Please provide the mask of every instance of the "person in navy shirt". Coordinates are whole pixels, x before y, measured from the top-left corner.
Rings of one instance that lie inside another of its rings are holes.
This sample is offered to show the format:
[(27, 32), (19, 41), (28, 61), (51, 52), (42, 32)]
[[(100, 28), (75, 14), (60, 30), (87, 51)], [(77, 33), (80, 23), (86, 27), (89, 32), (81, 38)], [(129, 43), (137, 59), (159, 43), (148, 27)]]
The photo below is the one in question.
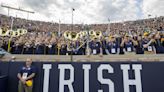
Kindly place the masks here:
[(22, 53), (25, 54), (33, 54), (33, 44), (30, 42), (26, 42), (23, 47), (23, 49)]
[(142, 37), (140, 34), (137, 38), (137, 45), (135, 46), (136, 52), (136, 54), (144, 54), (144, 50)]
[(21, 43), (15, 42), (14, 45), (13, 45), (11, 50), (12, 54), (21, 54), (23, 49), (23, 45)]
[(156, 52), (155, 45), (155, 41), (154, 36), (149, 34), (150, 33), (144, 33), (143, 44), (144, 50), (144, 54), (155, 54)]
[[(25, 65), (21, 67), (19, 71), (18, 72), (17, 76), (19, 80), (18, 88), (18, 92), (25, 92), (23, 91), (28, 92), (32, 92), (33, 84), (33, 78), (35, 77), (36, 73), (36, 67), (32, 65), (32, 59), (28, 58), (26, 61)], [(26, 83), (28, 82), (26, 81), (31, 81), (32, 83), (31, 87), (30, 85), (29, 87)]]
[(50, 43), (46, 46), (47, 50), (47, 54), (52, 55), (57, 54), (57, 44), (55, 43)]
[(103, 55), (107, 55), (106, 51), (107, 39), (106, 40), (104, 36), (102, 39), (101, 37), (102, 49)]
[(128, 54), (129, 52), (130, 54), (134, 53), (134, 49), (135, 51), (134, 46), (137, 45), (137, 42), (133, 39), (131, 35), (125, 35), (125, 36), (122, 41), (120, 46), (123, 48), (124, 53)]
[(114, 36), (110, 36), (108, 40), (107, 38), (106, 48), (106, 52), (108, 55), (111, 54), (116, 54), (120, 51), (117, 50), (119, 50), (118, 46), (118, 42), (116, 40)]
[(73, 54), (76, 55), (84, 55), (83, 46), (81, 46), (82, 44), (83, 43), (79, 40), (78, 40), (74, 42), (74, 47)]
[(44, 54), (45, 49), (45, 45), (44, 44), (40, 42), (41, 43), (36, 43), (34, 47), (35, 47), (34, 51), (35, 49), (34, 53), (37, 54)]
[(99, 42), (97, 38), (94, 38), (94, 40), (90, 42), (89, 41), (90, 54), (93, 55), (102, 55), (102, 46), (100, 42), (100, 40)]
[(59, 54), (62, 55), (66, 55), (67, 53), (67, 46), (65, 42), (66, 41), (59, 41), (58, 44)]
[(159, 31), (155, 36), (155, 41), (154, 45), (156, 50), (156, 54), (163, 54), (164, 52), (164, 46), (162, 45), (161, 36), (159, 33)]

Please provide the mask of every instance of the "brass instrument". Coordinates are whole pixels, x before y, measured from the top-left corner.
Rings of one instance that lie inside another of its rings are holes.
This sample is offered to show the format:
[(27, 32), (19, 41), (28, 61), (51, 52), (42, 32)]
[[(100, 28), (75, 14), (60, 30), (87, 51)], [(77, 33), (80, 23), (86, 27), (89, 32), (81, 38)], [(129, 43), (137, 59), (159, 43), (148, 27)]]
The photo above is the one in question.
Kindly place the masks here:
[(18, 34), (21, 34), (18, 36), (22, 35), (27, 34), (27, 30), (25, 29), (17, 29)]
[[(81, 31), (77, 33), (78, 32), (74, 32), (66, 31), (66, 33), (65, 31), (63, 35), (65, 39), (67, 39), (75, 41), (79, 39), (80, 38), (81, 39), (85, 36), (87, 36), (88, 32), (86, 31)], [(90, 38), (92, 39), (96, 38), (100, 39), (103, 35), (101, 31), (98, 31), (90, 30), (89, 33)]]
[(94, 30), (92, 30), (90, 31), (89, 32), (90, 37), (92, 35), (96, 35), (95, 31)]
[(70, 36), (70, 40), (77, 40), (78, 38), (78, 36), (76, 32), (71, 32)]
[(80, 38), (81, 38), (82, 40), (83, 36), (82, 32), (78, 32), (80, 33), (77, 33), (77, 39)]
[(27, 30), (25, 29), (18, 29), (14, 31), (13, 30), (9, 30), (6, 28), (0, 28), (0, 36), (11, 36), (15, 37), (20, 36), (26, 34), (27, 34)]
[(5, 35), (6, 36), (12, 36), (13, 35), (13, 31), (12, 30), (8, 30)]
[(63, 34), (65, 39), (70, 39), (70, 31), (65, 31), (64, 34)]
[(18, 31), (13, 31), (13, 35), (11, 36), (16, 37), (20, 36), (20, 32)]
[(95, 37), (99, 39), (102, 37), (102, 32), (101, 31), (97, 31), (96, 33), (95, 31)]
[(0, 28), (0, 36), (6, 36), (6, 32), (9, 30), (6, 28)]
[(88, 34), (87, 31), (83, 31), (82, 34), (84, 36), (86, 36)]
[(28, 32), (25, 28), (23, 32), (25, 33), (23, 34), (25, 34), (29, 33)]

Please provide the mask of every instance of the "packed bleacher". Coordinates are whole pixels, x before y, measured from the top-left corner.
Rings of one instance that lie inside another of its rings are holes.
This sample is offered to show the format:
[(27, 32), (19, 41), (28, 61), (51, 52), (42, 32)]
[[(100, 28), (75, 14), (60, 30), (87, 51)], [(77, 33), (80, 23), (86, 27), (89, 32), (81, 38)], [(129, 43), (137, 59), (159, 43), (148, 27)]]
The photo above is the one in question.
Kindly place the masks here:
[[(13, 54), (29, 54), (62, 55), (98, 55), (121, 54), (164, 54), (164, 17), (153, 18), (133, 21), (127, 21), (118, 23), (102, 24), (93, 24), (87, 25), (77, 24), (73, 25), (69, 24), (60, 24), (60, 28), (58, 23), (45, 22), (28, 20), (17, 18), (13, 18), (13, 25), (11, 30), (11, 24), (12, 17), (8, 17), (4, 15), (0, 15), (0, 26), (1, 30), (0, 43), (0, 47), (9, 52)], [(19, 33), (18, 29), (23, 29), (28, 31), (21, 35), (16, 35), (16, 31)], [(13, 34), (8, 33), (7, 34), (8, 30), (13, 31)], [(60, 29), (60, 33), (59, 30)]]

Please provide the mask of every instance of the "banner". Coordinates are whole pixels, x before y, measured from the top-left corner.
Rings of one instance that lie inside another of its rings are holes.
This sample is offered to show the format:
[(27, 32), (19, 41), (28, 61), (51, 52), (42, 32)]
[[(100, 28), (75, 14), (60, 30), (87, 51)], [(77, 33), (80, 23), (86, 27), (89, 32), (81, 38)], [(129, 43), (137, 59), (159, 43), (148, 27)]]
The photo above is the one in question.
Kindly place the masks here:
[[(34, 81), (34, 91), (32, 92), (164, 92), (164, 63), (162, 62), (86, 62), (82, 63), (72, 62), (67, 63), (65, 62), (52, 62), (54, 63), (46, 62), (48, 63), (40, 62), (35, 62), (34, 64), (37, 68), (37, 74)], [(20, 66), (21, 66), (25, 63), (19, 62), (10, 62), (8, 65), (9, 73), (8, 71), (9, 79), (8, 84), (9, 92), (17, 92), (17, 88), (18, 80), (16, 76)], [(0, 62), (0, 72), (2, 71), (4, 72), (3, 68), (6, 68), (2, 66)]]

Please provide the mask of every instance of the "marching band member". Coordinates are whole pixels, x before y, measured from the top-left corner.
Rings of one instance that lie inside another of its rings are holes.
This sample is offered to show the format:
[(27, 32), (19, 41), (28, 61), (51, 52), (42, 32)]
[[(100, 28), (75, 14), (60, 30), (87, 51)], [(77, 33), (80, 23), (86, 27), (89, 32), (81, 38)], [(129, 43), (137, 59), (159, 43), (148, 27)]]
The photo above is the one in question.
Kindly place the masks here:
[(12, 54), (21, 54), (23, 49), (23, 46), (20, 42), (16, 41), (12, 47), (12, 51), (11, 49)]
[(56, 40), (53, 39), (52, 38), (46, 47), (47, 47), (47, 54), (52, 54), (50, 55), (54, 54), (52, 55), (57, 54), (57, 47)]
[(161, 41), (163, 48), (164, 46), (164, 32), (162, 36), (161, 34)]
[(37, 39), (34, 46), (34, 53), (37, 54), (44, 54), (45, 48), (44, 50), (45, 45), (43, 44), (43, 40), (39, 39)]
[(58, 42), (58, 48), (60, 52), (60, 55), (66, 55), (67, 53), (67, 46), (65, 41), (62, 40)]
[(102, 55), (102, 46), (100, 42), (100, 40), (99, 42), (97, 38), (94, 38), (94, 40), (90, 42), (89, 41), (90, 54), (93, 55)]
[(137, 38), (137, 43), (135, 47), (136, 51), (136, 54), (144, 54), (144, 50), (142, 37), (140, 34)]
[(103, 55), (107, 55), (106, 50), (107, 41), (106, 40), (104, 36), (103, 38), (101, 38), (102, 49)]
[(154, 41), (155, 43), (154, 37), (149, 37), (152, 36), (148, 34), (150, 33), (144, 33), (143, 44), (144, 50), (144, 54), (155, 54), (156, 52), (155, 46), (154, 45)]
[(162, 46), (161, 35), (160, 36), (159, 31), (155, 36), (155, 42), (154, 46), (155, 44), (156, 54), (160, 54), (164, 53), (164, 46)]
[(2, 48), (7, 51), (8, 49), (8, 43), (4, 38), (3, 41)]
[(72, 54), (73, 55), (74, 44), (75, 44), (73, 41), (69, 40), (67, 40), (67, 54), (70, 55)]
[(75, 40), (77, 41), (73, 42), (74, 47), (73, 45), (74, 48), (73, 49), (73, 54), (76, 55), (84, 55), (84, 53), (82, 49), (80, 40)]
[(77, 40), (79, 41), (77, 42), (79, 46), (81, 46), (78, 51), (78, 55), (85, 55), (86, 45), (85, 41), (81, 40)]
[(114, 36), (110, 36), (108, 40), (107, 38), (106, 49), (107, 50), (105, 50), (108, 55), (111, 54), (117, 54), (119, 51), (118, 52), (119, 48), (118, 50), (119, 46), (118, 48), (118, 42), (117, 42), (115, 37)]
[(26, 41), (28, 42), (24, 42), (26, 43), (24, 44), (22, 53), (25, 54), (33, 54), (33, 46), (31, 41)]
[[(133, 39), (131, 35), (130, 36), (126, 34), (121, 43), (120, 47), (124, 48), (123, 49), (123, 52), (126, 54), (130, 54), (134, 53), (134, 46), (137, 45), (136, 41)], [(120, 48), (120, 50), (121, 50), (121, 49)]]

